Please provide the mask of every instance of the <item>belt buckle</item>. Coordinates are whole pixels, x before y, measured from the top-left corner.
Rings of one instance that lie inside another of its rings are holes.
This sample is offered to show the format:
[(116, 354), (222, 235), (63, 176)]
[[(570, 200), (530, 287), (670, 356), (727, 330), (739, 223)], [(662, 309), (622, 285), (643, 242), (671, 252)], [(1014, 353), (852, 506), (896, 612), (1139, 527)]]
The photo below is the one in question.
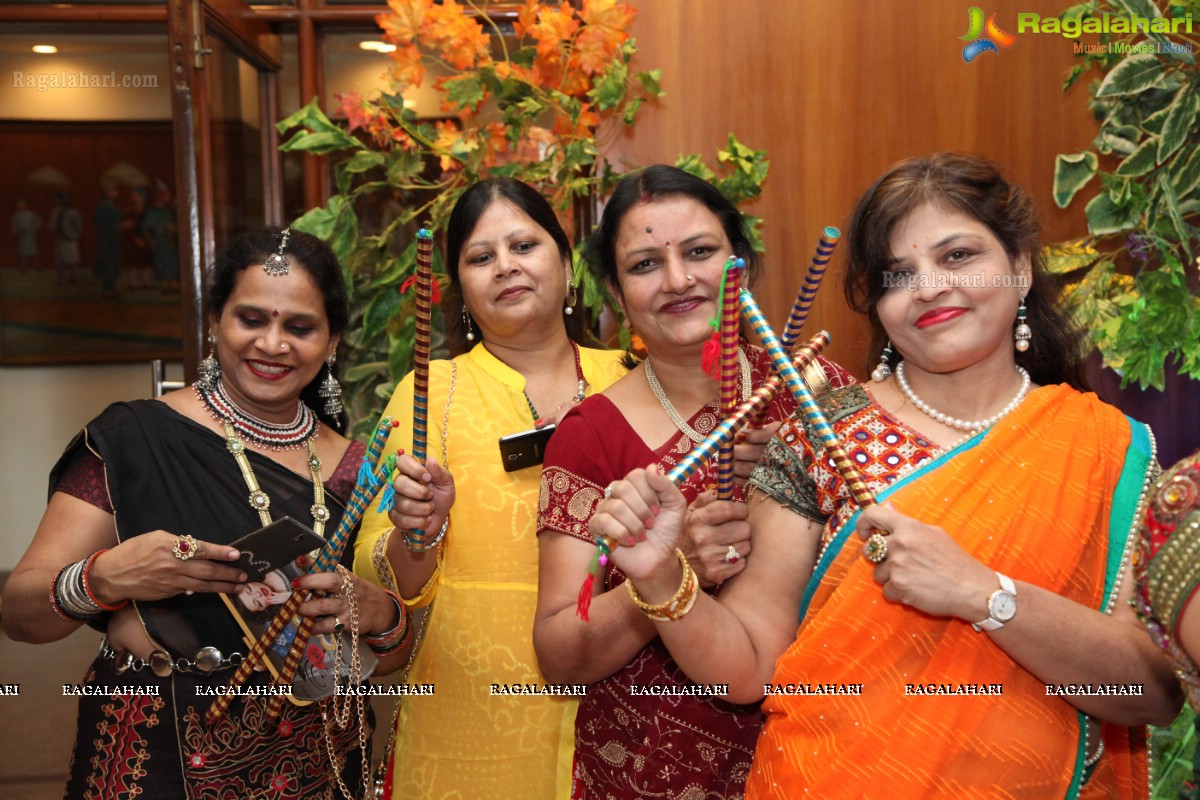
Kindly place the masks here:
[(151, 654), (148, 661), (151, 670), (156, 676), (164, 678), (171, 676), (175, 663), (168, 653), (162, 650), (156, 649)]

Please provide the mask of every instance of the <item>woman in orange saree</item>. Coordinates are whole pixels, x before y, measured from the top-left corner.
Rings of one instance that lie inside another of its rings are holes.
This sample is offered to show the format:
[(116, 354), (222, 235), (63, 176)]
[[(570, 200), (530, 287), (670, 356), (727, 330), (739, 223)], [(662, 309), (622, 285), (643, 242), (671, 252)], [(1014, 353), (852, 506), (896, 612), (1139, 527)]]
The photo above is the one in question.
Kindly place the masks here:
[(976, 156), (940, 154), (902, 162), (883, 176), (861, 200), (850, 223), (847, 298), (870, 317), (883, 358), (872, 384), (833, 391), (821, 405), (880, 504), (856, 509), (804, 417), (783, 426), (754, 476), (750, 517), (756, 558), (726, 586), (718, 601), (688, 594), (689, 577), (673, 554), (681, 504), (671, 483), (655, 470), (633, 471), (597, 510), (591, 529), (623, 543), (611, 559), (626, 574), (677, 662), (696, 683), (728, 684), (728, 698), (741, 703), (765, 694), (766, 725), (757, 747), (746, 797), (897, 798), (935, 796), (965, 798), (1146, 797), (1145, 723), (1168, 723), (1181, 703), (1169, 666), (1138, 627), (1129, 605), (1131, 529), (1155, 462), (1149, 430), (1078, 389), (1074, 341), (1054, 307), (1052, 288), (1039, 268), (1033, 203), (989, 162)]

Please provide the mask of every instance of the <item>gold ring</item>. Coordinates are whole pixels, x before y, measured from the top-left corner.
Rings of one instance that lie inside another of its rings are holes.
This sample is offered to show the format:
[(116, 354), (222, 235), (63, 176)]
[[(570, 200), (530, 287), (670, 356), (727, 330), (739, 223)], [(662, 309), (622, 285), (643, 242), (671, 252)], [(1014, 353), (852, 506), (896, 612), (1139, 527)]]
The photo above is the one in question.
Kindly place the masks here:
[(888, 552), (888, 543), (885, 537), (881, 533), (875, 532), (865, 541), (863, 555), (870, 562), (877, 565), (881, 563), (887, 558)]
[(180, 535), (172, 546), (172, 553), (179, 560), (186, 561), (194, 557), (198, 548), (197, 541), (190, 535)]
[(335, 616), (334, 619), (335, 622), (333, 630), (334, 634), (340, 634), (344, 631), (345, 625), (340, 622), (339, 618)]

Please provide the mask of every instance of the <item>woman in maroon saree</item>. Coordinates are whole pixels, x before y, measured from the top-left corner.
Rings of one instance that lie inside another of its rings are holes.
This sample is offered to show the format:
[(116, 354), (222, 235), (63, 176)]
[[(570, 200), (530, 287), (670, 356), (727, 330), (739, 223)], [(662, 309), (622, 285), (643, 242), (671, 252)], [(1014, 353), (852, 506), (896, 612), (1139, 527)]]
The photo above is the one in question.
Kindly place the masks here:
[[(564, 418), (546, 450), (539, 510), (539, 601), (534, 637), (542, 672), (551, 681), (592, 684), (577, 713), (573, 797), (578, 798), (740, 798), (763, 718), (757, 705), (736, 706), (715, 698), (716, 688), (693, 685), (672, 661), (648, 620), (620, 587), (625, 577), (611, 567), (603, 575), (603, 591), (594, 587), (587, 623), (575, 615), (577, 598), (595, 548), (587, 524), (607, 485), (634, 468), (656, 463), (669, 467), (678, 462), (720, 422), (716, 382), (701, 370), (701, 351), (710, 334), (709, 320), (717, 316), (721, 269), (733, 253), (755, 264), (738, 212), (709, 184), (672, 167), (652, 166), (623, 181), (610, 200), (588, 257), (605, 277), (626, 318), (648, 347), (648, 359), (600, 395), (591, 397)], [(710, 473), (703, 466), (681, 487), (690, 504), (687, 555), (711, 592), (742, 569), (750, 551), (745, 508), (738, 488), (733, 501), (717, 501), (709, 491)], [(778, 423), (789, 416), (795, 404), (788, 396), (778, 398), (738, 448), (736, 472), (743, 483)], [(739, 396), (743, 399), (771, 373), (766, 353), (743, 342), (739, 354)], [(838, 386), (852, 380), (831, 362), (809, 376)]]

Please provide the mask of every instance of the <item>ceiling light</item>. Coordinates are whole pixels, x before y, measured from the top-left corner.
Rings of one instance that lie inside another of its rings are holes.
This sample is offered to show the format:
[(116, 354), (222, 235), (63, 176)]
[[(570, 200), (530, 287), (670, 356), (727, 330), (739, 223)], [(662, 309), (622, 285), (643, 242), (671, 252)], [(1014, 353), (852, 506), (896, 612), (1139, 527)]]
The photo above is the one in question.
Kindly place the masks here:
[(54, 54), (58, 52), (58, 48), (53, 45), (34, 45), (32, 49), (34, 53), (43, 54)]
[(382, 53), (389, 53), (397, 50), (395, 45), (377, 41), (362, 41), (359, 45), (360, 49)]

